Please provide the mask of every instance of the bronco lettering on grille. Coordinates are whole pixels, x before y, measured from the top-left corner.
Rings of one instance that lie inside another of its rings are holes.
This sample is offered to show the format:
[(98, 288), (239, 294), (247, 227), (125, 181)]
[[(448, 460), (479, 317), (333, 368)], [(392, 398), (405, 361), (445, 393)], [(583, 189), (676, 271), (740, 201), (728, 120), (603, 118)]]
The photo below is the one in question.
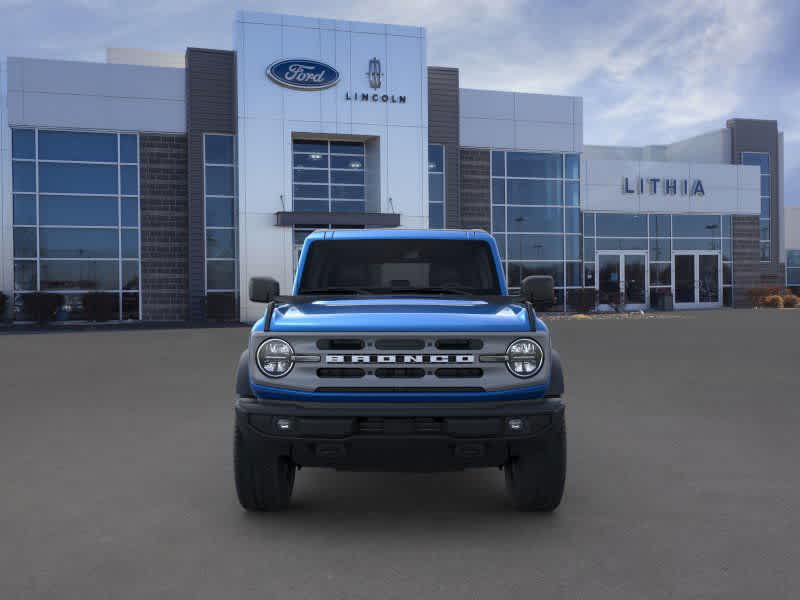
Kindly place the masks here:
[(475, 362), (475, 355), (467, 354), (328, 354), (326, 357), (326, 363), (351, 363), (370, 364), (374, 363), (383, 364), (418, 364), (427, 363), (436, 364), (449, 363), (470, 364)]

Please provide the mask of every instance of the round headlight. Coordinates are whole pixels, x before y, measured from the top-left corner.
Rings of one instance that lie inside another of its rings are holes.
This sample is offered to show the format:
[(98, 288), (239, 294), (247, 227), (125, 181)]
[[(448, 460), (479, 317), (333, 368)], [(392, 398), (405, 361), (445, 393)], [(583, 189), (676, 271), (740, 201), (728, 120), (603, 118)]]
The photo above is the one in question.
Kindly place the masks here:
[(259, 368), (266, 376), (276, 378), (284, 376), (290, 372), (294, 365), (295, 361), (294, 352), (290, 344), (282, 339), (270, 338), (261, 343), (256, 354), (256, 361)]
[(506, 353), (507, 358), (506, 363), (509, 370), (513, 375), (520, 377), (530, 377), (538, 373), (542, 366), (544, 361), (544, 352), (540, 344), (533, 339), (523, 338), (512, 342), (508, 347)]

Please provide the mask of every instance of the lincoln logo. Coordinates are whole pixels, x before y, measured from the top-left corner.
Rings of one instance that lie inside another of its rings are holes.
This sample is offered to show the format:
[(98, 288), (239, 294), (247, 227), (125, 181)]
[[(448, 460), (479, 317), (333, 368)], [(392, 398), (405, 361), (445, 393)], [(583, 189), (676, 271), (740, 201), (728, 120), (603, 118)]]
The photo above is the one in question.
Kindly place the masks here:
[(330, 355), (326, 355), (326, 363), (343, 364), (341, 363), (364, 364), (423, 364), (430, 363), (434, 364), (449, 363), (456, 363), (461, 364), (474, 363), (474, 356), (467, 354), (457, 354), (453, 355), (443, 354), (428, 355), (418, 354), (397, 355), (395, 354), (372, 354)]
[(290, 59), (277, 61), (269, 66), (267, 70), (268, 77), (278, 84), (294, 89), (311, 90), (320, 90), (336, 85), (340, 78), (339, 72), (331, 66), (318, 61), (301, 59)]
[(382, 75), (380, 62), (378, 58), (374, 56), (369, 62), (368, 72), (367, 74), (369, 81), (370, 87), (374, 89), (379, 89), (381, 86), (381, 81)]

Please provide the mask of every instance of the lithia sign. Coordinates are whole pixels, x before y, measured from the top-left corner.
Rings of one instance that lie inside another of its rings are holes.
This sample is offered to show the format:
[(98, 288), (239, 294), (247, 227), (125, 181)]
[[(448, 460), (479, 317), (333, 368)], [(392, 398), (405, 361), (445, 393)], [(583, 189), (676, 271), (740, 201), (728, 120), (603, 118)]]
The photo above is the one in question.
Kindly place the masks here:
[[(327, 64), (319, 61), (308, 59), (282, 59), (271, 64), (267, 69), (267, 76), (274, 82), (285, 87), (298, 90), (322, 90), (335, 86), (340, 80), (340, 74), (338, 70)], [(369, 61), (368, 70), (365, 74), (372, 92), (346, 91), (344, 97), (346, 101), (362, 102), (391, 103), (406, 104), (406, 96), (382, 93), (376, 92), (382, 87), (384, 75), (381, 69), (381, 64), (379, 58), (375, 57)]]
[(650, 195), (655, 194), (660, 191), (665, 195), (679, 195), (705, 196), (704, 188), (701, 180), (697, 179), (695, 180), (667, 178), (635, 178), (623, 177), (622, 186), (622, 192), (625, 194), (634, 194), (641, 195), (645, 194), (645, 189)]

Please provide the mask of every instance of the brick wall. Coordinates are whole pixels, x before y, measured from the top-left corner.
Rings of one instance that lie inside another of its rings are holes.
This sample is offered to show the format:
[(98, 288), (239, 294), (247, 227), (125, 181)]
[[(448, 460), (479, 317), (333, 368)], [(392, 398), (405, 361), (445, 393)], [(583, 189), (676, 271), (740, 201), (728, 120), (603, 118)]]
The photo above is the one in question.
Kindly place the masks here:
[(460, 193), (461, 227), (466, 229), (481, 228), (490, 231), (491, 223), (490, 174), (490, 152), (486, 150), (462, 149), (460, 153), (460, 174), (461, 178)]
[(188, 319), (188, 203), (187, 180), (187, 141), (185, 135), (149, 134), (140, 134), (140, 187), (142, 298), (142, 320), (157, 321), (183, 321)]

